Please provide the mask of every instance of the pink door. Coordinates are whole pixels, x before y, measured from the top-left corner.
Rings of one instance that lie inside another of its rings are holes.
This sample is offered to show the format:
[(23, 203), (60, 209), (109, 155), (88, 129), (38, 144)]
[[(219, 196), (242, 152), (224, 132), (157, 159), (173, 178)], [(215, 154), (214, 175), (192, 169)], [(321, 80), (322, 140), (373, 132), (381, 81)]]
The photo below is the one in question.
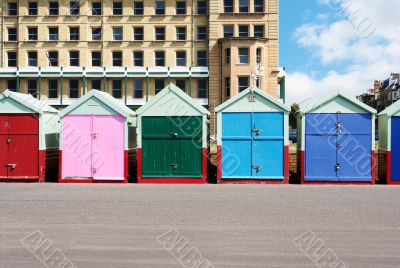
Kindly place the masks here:
[(112, 116), (97, 116), (93, 116), (93, 131), (92, 162), (93, 178), (99, 180), (124, 180), (124, 117), (118, 115)]
[(72, 115), (66, 116), (62, 119), (62, 178), (88, 178), (92, 177), (92, 116), (79, 116)]

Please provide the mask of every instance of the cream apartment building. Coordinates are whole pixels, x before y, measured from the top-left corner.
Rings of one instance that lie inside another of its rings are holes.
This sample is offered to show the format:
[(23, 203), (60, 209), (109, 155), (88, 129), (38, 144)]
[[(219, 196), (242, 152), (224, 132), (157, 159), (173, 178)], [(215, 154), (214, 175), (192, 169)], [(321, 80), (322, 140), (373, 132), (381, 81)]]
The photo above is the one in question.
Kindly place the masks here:
[(210, 107), (217, 105), (251, 85), (255, 84), (273, 96), (278, 97), (278, 0), (135, 0), (113, 1), (109, 0), (77, 1), (43, 1), (12, 0), (3, 2), (1, 15), (0, 89), (8, 89), (31, 94), (41, 99), (46, 99), (52, 106), (61, 107), (69, 104), (89, 90), (96, 89), (106, 91), (133, 108), (141, 105), (169, 83), (174, 83), (201, 104)]

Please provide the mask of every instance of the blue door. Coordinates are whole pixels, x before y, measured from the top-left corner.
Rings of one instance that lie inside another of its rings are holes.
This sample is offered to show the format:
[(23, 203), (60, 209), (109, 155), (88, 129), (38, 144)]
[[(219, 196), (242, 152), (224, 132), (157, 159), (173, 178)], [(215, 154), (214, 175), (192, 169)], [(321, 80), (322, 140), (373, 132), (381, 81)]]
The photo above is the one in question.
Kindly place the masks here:
[(391, 120), (391, 173), (391, 180), (396, 181), (400, 181), (400, 117), (392, 117)]
[(338, 181), (336, 168), (337, 160), (336, 146), (337, 140), (337, 114), (307, 114), (305, 120), (306, 120), (305, 151), (305, 181)]
[(340, 181), (344, 182), (361, 181), (371, 181), (371, 163), (372, 137), (371, 122), (372, 118), (370, 114), (308, 114), (306, 117), (306, 130), (305, 181)]
[(339, 181), (360, 181), (360, 182), (372, 180), (371, 168), (372, 164), (371, 153), (372, 149), (371, 122), (372, 118), (370, 114), (338, 114), (338, 121), (340, 126), (338, 130), (337, 159), (338, 166), (337, 171)]
[(222, 177), (226, 179), (284, 179), (284, 129), (283, 127), (284, 117), (283, 113), (245, 113), (222, 113)]

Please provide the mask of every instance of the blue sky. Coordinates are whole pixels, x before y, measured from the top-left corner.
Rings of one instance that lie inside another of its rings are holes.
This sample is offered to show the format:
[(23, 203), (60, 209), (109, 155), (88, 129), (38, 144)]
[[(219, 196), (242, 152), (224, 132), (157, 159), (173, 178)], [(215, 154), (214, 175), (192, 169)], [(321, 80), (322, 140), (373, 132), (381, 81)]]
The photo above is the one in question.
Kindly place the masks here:
[(302, 102), (304, 97), (317, 99), (331, 92), (343, 91), (354, 96), (363, 92), (373, 85), (375, 79), (382, 80), (390, 76), (390, 72), (400, 72), (400, 17), (398, 13), (400, 9), (400, 0), (385, 0), (385, 6), (381, 0), (289, 0), (280, 0), (280, 65), (287, 68), (287, 88), (288, 102)]

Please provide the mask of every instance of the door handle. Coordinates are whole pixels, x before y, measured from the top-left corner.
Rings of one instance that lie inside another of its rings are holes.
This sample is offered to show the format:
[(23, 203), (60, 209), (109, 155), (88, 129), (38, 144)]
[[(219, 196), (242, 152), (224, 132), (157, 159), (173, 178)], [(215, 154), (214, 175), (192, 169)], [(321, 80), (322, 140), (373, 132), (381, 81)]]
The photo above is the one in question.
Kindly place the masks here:
[(170, 164), (170, 166), (174, 169), (175, 169), (179, 166), (176, 164)]
[(6, 164), (6, 167), (11, 167), (9, 168), (15, 169), (16, 168), (16, 164)]
[(340, 170), (341, 166), (340, 164), (336, 164), (335, 168), (336, 168), (337, 171)]
[(6, 138), (6, 143), (9, 144), (10, 144), (12, 140), (10, 139), (12, 138)]
[(252, 169), (254, 169), (258, 172), (262, 170), (262, 167), (260, 166), (252, 166)]
[(178, 134), (179, 133), (171, 133), (172, 136), (176, 137)]
[(337, 149), (341, 149), (342, 147), (342, 145), (338, 143), (337, 142), (336, 147)]
[(97, 171), (97, 169), (95, 168), (91, 168), (91, 171), (94, 175)]
[(262, 132), (262, 130), (254, 128), (253, 127), (252, 132), (253, 132), (257, 134), (261, 134)]
[(100, 133), (92, 133), (91, 135), (93, 139), (96, 139), (99, 134)]

